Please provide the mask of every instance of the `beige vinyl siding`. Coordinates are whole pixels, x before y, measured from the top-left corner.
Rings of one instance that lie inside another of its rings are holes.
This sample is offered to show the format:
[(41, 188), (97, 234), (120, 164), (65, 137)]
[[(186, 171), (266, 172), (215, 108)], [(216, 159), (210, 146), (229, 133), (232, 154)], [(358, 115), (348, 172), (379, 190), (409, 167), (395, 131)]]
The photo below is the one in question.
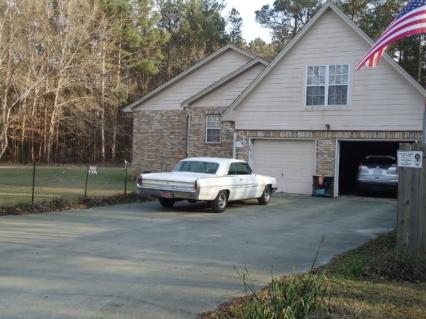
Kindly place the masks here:
[(227, 50), (222, 54), (192, 73), (182, 79), (150, 99), (140, 106), (139, 109), (146, 110), (173, 110), (180, 109), (182, 102), (214, 83), (228, 74), (244, 65), (250, 61), (250, 58), (233, 50)]
[[(377, 69), (366, 69), (356, 72), (355, 68), (360, 59), (369, 48), (368, 44), (330, 9), (329, 9), (297, 44), (237, 107), (234, 114), (237, 129), (280, 130), (325, 130), (325, 124), (330, 124), (332, 130), (421, 130), (424, 105), (424, 97), (387, 62), (383, 60)], [(350, 69), (348, 106), (336, 106), (305, 107), (306, 74), (307, 66), (320, 65), (335, 65), (338, 64), (350, 64)]]
[(263, 64), (257, 64), (251, 68), (240, 74), (240, 75), (233, 79), (191, 104), (191, 107), (228, 107), (242, 92), (257, 76), (265, 67)]

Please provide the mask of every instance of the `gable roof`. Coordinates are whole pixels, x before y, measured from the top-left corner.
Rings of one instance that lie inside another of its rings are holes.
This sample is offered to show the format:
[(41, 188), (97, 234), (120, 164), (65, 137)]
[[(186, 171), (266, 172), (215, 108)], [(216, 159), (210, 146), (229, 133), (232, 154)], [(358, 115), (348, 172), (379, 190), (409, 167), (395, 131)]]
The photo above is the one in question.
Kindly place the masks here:
[(182, 102), (181, 106), (185, 108), (196, 101), (207, 95), (216, 89), (227, 83), (231, 81), (249, 69), (256, 65), (261, 64), (267, 67), (268, 62), (262, 58), (257, 57), (241, 67), (209, 86), (186, 100)]
[[(229, 113), (243, 101), (264, 78), (275, 68), (282, 59), (286, 57), (289, 53), (304, 36), (327, 11), (331, 10), (339, 16), (344, 22), (370, 45), (374, 45), (374, 41), (366, 34), (351, 20), (347, 17), (345, 13), (338, 8), (332, 1), (328, 0), (316, 14), (310, 20), (303, 28), (274, 59), (259, 75), (235, 100), (222, 115), (222, 119), (225, 119)], [(410, 75), (386, 53), (382, 56), (403, 77), (417, 90), (426, 98), (426, 90)]]
[(217, 57), (230, 50), (234, 51), (250, 58), (251, 59), (257, 58), (253, 55), (233, 45), (229, 44), (216, 51), (210, 55), (200, 61), (191, 67), (180, 73), (168, 81), (159, 86), (131, 104), (122, 109), (125, 112), (132, 112), (134, 108), (140, 105), (161, 92), (175, 83), (192, 73), (199, 69), (206, 64)]

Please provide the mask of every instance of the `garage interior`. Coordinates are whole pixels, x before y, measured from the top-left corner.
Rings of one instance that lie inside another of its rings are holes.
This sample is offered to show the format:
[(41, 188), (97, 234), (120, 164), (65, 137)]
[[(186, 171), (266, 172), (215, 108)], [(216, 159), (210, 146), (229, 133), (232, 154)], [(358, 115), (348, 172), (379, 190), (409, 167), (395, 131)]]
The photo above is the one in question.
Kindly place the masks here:
[[(339, 195), (356, 195), (356, 182), (359, 165), (365, 156), (372, 155), (390, 155), (396, 157), (400, 142), (397, 141), (393, 142), (371, 141), (366, 142), (360, 141), (340, 141), (340, 154), (339, 177)], [(395, 194), (375, 193), (374, 196), (386, 196), (393, 195)]]

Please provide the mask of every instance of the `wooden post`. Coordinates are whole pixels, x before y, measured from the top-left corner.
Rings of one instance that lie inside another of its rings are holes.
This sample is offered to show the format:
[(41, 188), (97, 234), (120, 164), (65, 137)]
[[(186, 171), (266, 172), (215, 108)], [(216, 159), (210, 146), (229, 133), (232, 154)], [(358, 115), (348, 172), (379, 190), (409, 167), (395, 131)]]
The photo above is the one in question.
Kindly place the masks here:
[(34, 208), (35, 191), (35, 185), (36, 169), (36, 162), (34, 159), (33, 163), (33, 167), (32, 184), (32, 207)]
[(89, 172), (90, 166), (87, 166), (86, 178), (85, 183), (85, 189), (84, 198), (87, 198), (88, 181), (89, 177)]
[(397, 234), (397, 248), (407, 250), (413, 254), (422, 255), (426, 255), (426, 164), (425, 156), (426, 154), (426, 145), (422, 144), (400, 144), (400, 151), (423, 151), (423, 168), (417, 168), (399, 167), (399, 174), (398, 201)]
[[(417, 234), (418, 240), (417, 250), (422, 254), (426, 254), (426, 168), (423, 168), (421, 172), (420, 178), (419, 191), (419, 197), (420, 201), (419, 203), (418, 226), (419, 224), (418, 231), (418, 236)], [(426, 147), (423, 147), (423, 150), (426, 151)]]
[(426, 144), (426, 99), (425, 101), (425, 107), (423, 115), (423, 126), (422, 143), (425, 144)]
[(128, 163), (126, 159), (125, 162), (125, 174), (124, 189), (124, 195), (127, 195), (127, 189), (128, 173)]

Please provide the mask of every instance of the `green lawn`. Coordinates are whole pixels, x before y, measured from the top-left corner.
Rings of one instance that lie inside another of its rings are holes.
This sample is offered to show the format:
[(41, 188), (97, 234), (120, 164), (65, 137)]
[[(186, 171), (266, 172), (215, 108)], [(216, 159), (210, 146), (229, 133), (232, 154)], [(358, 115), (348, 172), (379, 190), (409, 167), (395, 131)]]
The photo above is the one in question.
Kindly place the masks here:
[[(39, 166), (36, 171), (35, 201), (40, 202), (44, 200), (50, 200), (58, 198), (64, 198), (72, 200), (84, 195), (84, 191), (86, 174), (86, 168), (83, 166)], [(13, 206), (19, 203), (31, 203), (32, 181), (32, 166), (0, 166), (0, 207), (8, 207)], [(88, 196), (104, 196), (118, 194), (124, 192), (124, 185), (125, 173), (124, 168), (102, 167), (98, 167), (98, 175), (90, 175), (88, 185)], [(128, 187), (128, 191), (135, 191), (135, 184), (129, 176)]]

